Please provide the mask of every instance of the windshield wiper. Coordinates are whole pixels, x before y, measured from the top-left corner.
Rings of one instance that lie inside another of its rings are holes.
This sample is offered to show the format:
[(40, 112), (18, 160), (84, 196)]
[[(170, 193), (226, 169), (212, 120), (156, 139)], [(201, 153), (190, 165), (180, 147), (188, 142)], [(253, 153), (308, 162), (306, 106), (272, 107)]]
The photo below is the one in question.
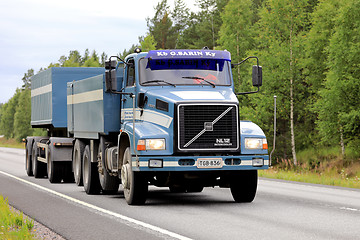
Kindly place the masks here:
[(189, 77), (181, 77), (187, 79), (199, 80), (204, 81), (209, 84), (210, 84), (214, 89), (216, 85), (213, 83), (201, 77), (197, 77), (193, 76), (195, 77), (187, 76)]
[(176, 85), (172, 83), (168, 82), (164, 80), (149, 80), (151, 81), (146, 81), (141, 84), (156, 83), (165, 83), (172, 86), (176, 87)]

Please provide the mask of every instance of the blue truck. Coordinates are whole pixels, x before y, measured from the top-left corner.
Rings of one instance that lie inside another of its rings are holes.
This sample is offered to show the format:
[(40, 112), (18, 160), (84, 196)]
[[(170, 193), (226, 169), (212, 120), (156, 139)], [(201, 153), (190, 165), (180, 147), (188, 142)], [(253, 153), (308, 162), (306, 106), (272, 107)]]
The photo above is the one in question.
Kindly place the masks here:
[(238, 95), (257, 93), (262, 83), (262, 69), (258, 62), (252, 69), (252, 82), (257, 91), (239, 93), (235, 92), (231, 69), (252, 57), (248, 58), (237, 64), (232, 64), (230, 52), (204, 49), (198, 50), (156, 50), (145, 52), (137, 49), (135, 53), (128, 55), (124, 60), (111, 58), (106, 63), (104, 68), (51, 68), (32, 77), (31, 103), (31, 126), (47, 129), (48, 136), (40, 137), (26, 137), (26, 171), (29, 176), (48, 177), (50, 182), (75, 182), (79, 187), (83, 184), (86, 194), (117, 193), (121, 183), (126, 202), (130, 205), (140, 205), (146, 202), (149, 185), (169, 188), (171, 192), (201, 192), (203, 188), (216, 186), (230, 188), (232, 196), (236, 202), (252, 202), (256, 194), (258, 178), (257, 171), (269, 168), (269, 160), (266, 136), (259, 126), (249, 121), (240, 121)]

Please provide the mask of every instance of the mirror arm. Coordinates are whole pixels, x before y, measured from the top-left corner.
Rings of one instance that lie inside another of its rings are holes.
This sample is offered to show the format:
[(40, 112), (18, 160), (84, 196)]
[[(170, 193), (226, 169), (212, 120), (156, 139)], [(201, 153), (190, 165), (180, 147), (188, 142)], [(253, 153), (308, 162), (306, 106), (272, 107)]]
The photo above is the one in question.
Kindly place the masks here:
[(258, 93), (260, 91), (260, 87), (258, 86), (257, 88), (259, 89), (257, 91), (243, 92), (239, 93), (235, 93), (235, 95), (245, 95), (249, 94)]
[(259, 61), (258, 57), (254, 56), (252, 56), (245, 58), (245, 59), (238, 63), (232, 64), (232, 66), (236, 66), (240, 65), (245, 62), (249, 59), (254, 58), (257, 60), (257, 66), (259, 66)]

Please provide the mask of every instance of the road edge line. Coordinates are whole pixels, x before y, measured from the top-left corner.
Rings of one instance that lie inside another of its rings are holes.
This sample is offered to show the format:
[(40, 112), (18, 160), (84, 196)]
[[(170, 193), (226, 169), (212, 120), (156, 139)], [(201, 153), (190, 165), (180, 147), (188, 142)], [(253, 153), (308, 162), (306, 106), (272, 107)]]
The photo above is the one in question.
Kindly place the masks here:
[(192, 239), (173, 232), (167, 230), (135, 219), (126, 216), (118, 213), (113, 212), (86, 202), (79, 200), (53, 190), (39, 185), (26, 180), (8, 173), (4, 172), (0, 170), (0, 173), (4, 175), (12, 178), (37, 188), (62, 198), (78, 204), (106, 214), (123, 220), (133, 224), (139, 225), (140, 226), (160, 233), (177, 239), (184, 240), (192, 240)]

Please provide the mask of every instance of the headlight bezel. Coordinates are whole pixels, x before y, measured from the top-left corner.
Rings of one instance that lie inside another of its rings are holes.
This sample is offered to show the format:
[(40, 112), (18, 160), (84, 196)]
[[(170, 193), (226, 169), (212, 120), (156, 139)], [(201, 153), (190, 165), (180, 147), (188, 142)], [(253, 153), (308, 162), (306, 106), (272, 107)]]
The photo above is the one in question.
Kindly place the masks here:
[(157, 139), (142, 139), (138, 140), (137, 149), (139, 151), (155, 150), (157, 151), (162, 150), (166, 150), (166, 142), (164, 138), (159, 138)]
[(268, 146), (266, 138), (254, 137), (245, 137), (244, 142), (245, 149), (250, 150), (267, 150), (268, 148)]

